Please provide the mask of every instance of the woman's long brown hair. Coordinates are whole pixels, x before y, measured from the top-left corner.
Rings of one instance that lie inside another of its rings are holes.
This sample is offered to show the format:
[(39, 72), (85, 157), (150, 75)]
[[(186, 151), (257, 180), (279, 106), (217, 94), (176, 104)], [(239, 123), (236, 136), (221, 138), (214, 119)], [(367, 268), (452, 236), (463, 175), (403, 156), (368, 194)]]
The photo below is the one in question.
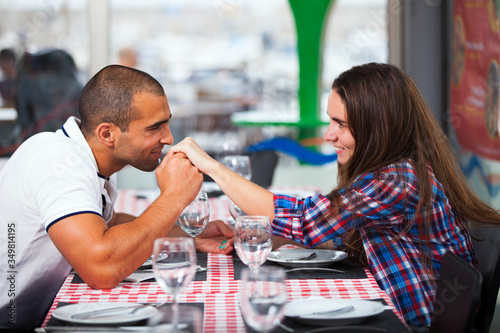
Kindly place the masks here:
[[(344, 164), (339, 166), (338, 185), (328, 196), (335, 203), (339, 197), (339, 191), (352, 185), (355, 179), (362, 174), (375, 171), (398, 161), (411, 161), (415, 168), (418, 180), (419, 200), (417, 208), (420, 223), (418, 227), (422, 235), (428, 235), (433, 217), (426, 214), (426, 208), (431, 204), (432, 186), (427, 167), (431, 166), (437, 179), (442, 184), (453, 209), (458, 214), (460, 223), (471, 221), (500, 224), (500, 214), (478, 198), (467, 184), (464, 176), (454, 155), (450, 142), (421, 96), (413, 80), (396, 66), (386, 64), (371, 63), (355, 67), (341, 74), (332, 84), (332, 90), (337, 92), (345, 105), (347, 122), (356, 144), (352, 157)], [(366, 265), (366, 260), (358, 231), (354, 230), (346, 239), (348, 250), (354, 260)], [(405, 230), (409, 230), (416, 220), (412, 220)]]

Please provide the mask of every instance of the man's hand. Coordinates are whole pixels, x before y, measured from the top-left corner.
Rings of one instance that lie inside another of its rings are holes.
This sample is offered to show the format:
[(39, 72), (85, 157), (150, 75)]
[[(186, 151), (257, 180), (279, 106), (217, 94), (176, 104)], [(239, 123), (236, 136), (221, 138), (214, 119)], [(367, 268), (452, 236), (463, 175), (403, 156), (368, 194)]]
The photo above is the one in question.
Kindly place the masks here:
[(198, 170), (187, 158), (185, 154), (180, 153), (167, 155), (161, 162), (156, 171), (156, 178), (162, 194), (166, 194), (166, 196), (185, 207), (194, 199), (200, 190), (203, 179), (203, 175)]
[(195, 243), (197, 251), (204, 252), (216, 253), (221, 254), (230, 254), (234, 251), (233, 244), (233, 228), (220, 220), (209, 222), (201, 234), (195, 238)]

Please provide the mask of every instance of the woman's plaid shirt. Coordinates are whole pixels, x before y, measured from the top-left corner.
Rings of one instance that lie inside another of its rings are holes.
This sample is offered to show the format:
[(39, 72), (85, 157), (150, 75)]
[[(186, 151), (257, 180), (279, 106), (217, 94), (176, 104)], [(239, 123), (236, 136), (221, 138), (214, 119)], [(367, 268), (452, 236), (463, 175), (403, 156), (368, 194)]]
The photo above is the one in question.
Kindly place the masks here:
[[(340, 202), (337, 215), (331, 216), (332, 203), (324, 196), (320, 194), (303, 199), (278, 194), (274, 195), (275, 217), (273, 224), (273, 231), (276, 235), (292, 239), (310, 247), (341, 237), (353, 229), (359, 229), (371, 271), (381, 288), (386, 291), (407, 322), (412, 325), (430, 325), (435, 289), (441, 258), (446, 251), (452, 251), (474, 265), (477, 263), (469, 233), (459, 222), (459, 218), (451, 207), (442, 187), (429, 166), (432, 185), (432, 200), (429, 212), (433, 218), (429, 235), (425, 236), (419, 229), (420, 218), (406, 233), (402, 232), (415, 217), (419, 195), (415, 170), (410, 162), (399, 162), (372, 173), (365, 174), (357, 178), (352, 187), (340, 190)], [(420, 255), (423, 250), (430, 259), (434, 273), (424, 264)]]

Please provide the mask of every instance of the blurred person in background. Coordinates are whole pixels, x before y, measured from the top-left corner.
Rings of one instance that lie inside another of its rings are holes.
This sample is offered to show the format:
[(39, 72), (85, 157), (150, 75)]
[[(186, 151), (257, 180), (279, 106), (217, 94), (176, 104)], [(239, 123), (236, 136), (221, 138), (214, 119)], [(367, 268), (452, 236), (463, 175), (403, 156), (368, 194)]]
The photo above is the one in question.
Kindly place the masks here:
[(16, 54), (14, 50), (10, 48), (0, 50), (0, 69), (2, 73), (2, 79), (0, 82), (0, 94), (2, 101), (2, 107), (10, 108), (14, 107), (14, 82), (15, 74), (16, 58)]
[(133, 49), (129, 47), (125, 47), (120, 50), (118, 56), (119, 54), (118, 64), (121, 65), (128, 67), (135, 68), (137, 65), (137, 52)]

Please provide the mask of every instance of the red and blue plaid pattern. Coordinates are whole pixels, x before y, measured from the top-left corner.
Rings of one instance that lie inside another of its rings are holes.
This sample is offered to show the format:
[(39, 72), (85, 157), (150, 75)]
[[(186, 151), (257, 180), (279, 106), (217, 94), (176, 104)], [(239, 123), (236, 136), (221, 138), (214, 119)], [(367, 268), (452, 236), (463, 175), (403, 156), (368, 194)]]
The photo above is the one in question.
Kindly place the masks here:
[[(432, 184), (432, 201), (427, 213), (432, 215), (433, 222), (428, 237), (419, 228), (421, 221), (416, 212), (419, 197), (418, 184), (415, 170), (410, 162), (401, 162), (358, 177), (351, 187), (343, 189), (340, 193), (340, 202), (337, 215), (327, 218), (333, 204), (324, 196), (320, 194), (302, 199), (276, 194), (274, 198), (275, 208), (274, 233), (280, 236), (290, 238), (311, 247), (330, 240), (337, 240), (348, 232), (358, 228), (360, 233), (371, 271), (381, 288), (386, 291), (407, 322), (413, 325), (430, 325), (432, 308), (435, 292), (435, 286), (440, 267), (441, 258), (446, 251), (452, 251), (474, 265), (476, 261), (470, 235), (450, 205), (443, 188), (429, 166), (429, 173)], [(429, 268), (422, 259), (421, 252), (429, 257), (434, 273)], [(417, 221), (406, 233), (402, 232), (415, 217)]]

